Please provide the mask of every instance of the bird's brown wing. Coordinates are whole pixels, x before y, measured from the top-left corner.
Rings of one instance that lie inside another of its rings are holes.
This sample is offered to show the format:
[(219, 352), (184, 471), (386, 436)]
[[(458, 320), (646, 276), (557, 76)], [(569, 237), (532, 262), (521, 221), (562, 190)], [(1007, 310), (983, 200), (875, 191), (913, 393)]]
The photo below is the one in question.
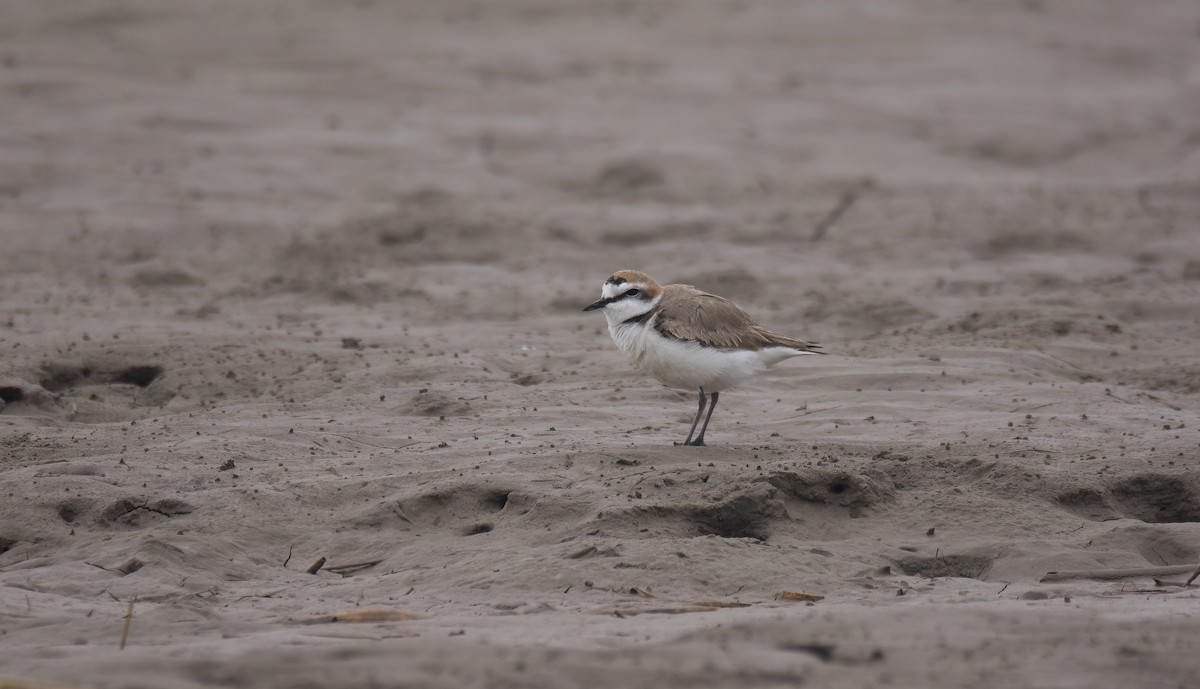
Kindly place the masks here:
[(727, 299), (700, 291), (689, 285), (666, 285), (658, 305), (654, 326), (662, 336), (678, 340), (693, 341), (706, 346), (725, 349), (745, 349), (754, 351), (767, 347), (786, 347), (814, 352), (820, 345), (774, 333), (756, 324), (748, 314)]

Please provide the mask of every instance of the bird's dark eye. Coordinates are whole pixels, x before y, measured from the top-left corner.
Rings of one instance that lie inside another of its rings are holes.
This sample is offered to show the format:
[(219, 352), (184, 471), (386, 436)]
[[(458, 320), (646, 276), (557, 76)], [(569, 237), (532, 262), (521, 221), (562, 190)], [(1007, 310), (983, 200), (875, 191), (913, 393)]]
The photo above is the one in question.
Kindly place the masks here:
[(637, 297), (640, 293), (640, 289), (629, 289), (625, 294), (625, 296), (632, 297)]

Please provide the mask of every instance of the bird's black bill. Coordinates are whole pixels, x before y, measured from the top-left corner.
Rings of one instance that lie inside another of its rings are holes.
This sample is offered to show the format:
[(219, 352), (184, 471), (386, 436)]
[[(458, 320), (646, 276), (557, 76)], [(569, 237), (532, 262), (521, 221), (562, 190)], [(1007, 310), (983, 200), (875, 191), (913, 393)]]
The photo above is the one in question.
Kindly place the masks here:
[(602, 298), (590, 304), (583, 308), (584, 312), (603, 308), (613, 301), (612, 299), (608, 298)]

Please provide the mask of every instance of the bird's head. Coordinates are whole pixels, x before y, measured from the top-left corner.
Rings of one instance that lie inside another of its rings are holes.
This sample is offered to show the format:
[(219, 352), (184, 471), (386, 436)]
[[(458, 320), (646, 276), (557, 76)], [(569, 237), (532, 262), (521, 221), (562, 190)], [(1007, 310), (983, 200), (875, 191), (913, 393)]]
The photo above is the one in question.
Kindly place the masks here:
[(663, 287), (647, 275), (641, 272), (632, 270), (621, 270), (610, 276), (602, 286), (601, 298), (584, 307), (584, 311), (602, 309), (610, 323), (620, 323), (648, 312), (656, 305), (663, 292)]

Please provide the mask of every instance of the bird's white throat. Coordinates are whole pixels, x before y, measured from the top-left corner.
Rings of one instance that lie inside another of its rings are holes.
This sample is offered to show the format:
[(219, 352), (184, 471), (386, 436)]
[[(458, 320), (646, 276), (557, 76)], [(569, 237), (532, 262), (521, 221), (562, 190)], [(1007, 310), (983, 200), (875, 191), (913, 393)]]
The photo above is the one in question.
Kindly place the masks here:
[[(604, 309), (604, 314), (609, 325), (610, 333), (617, 326), (633, 318), (642, 316), (656, 308), (662, 297), (656, 297), (648, 302), (642, 299), (630, 298), (621, 299), (608, 304)], [(609, 285), (605, 285), (605, 298), (611, 298), (612, 294), (608, 294)]]

